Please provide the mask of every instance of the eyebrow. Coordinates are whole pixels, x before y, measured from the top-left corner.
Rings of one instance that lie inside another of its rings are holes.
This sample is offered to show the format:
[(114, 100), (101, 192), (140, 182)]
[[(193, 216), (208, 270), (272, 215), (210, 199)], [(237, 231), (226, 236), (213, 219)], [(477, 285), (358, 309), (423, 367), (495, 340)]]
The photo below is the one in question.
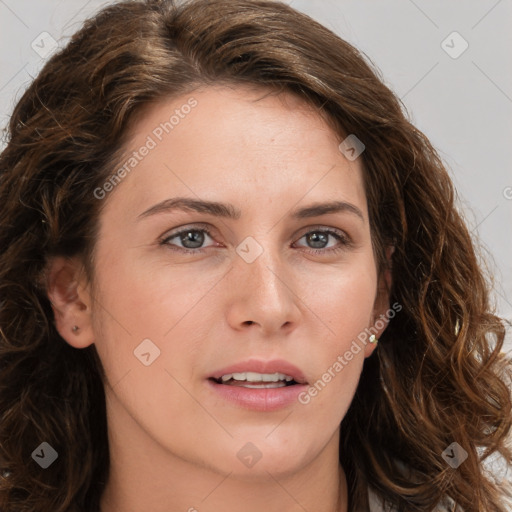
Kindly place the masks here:
[[(231, 204), (183, 197), (175, 197), (160, 202), (141, 213), (138, 217), (138, 219), (146, 218), (153, 215), (176, 210), (191, 211), (208, 214), (218, 217), (237, 220), (241, 217), (241, 211)], [(292, 211), (291, 217), (297, 219), (309, 218), (334, 213), (352, 213), (364, 221), (364, 216), (361, 210), (353, 204), (343, 201), (330, 201), (332, 202), (317, 203)]]

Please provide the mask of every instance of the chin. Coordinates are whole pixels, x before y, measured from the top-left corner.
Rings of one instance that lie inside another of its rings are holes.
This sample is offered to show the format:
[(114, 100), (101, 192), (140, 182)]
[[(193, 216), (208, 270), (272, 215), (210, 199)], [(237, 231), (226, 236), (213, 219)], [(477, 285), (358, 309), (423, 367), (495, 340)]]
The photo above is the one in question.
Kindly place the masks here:
[(273, 477), (280, 478), (296, 473), (309, 464), (315, 456), (316, 451), (314, 446), (308, 447), (307, 442), (303, 439), (298, 442), (290, 442), (290, 437), (286, 442), (286, 435), (280, 435), (271, 441), (263, 436), (257, 437), (240, 437), (233, 443), (234, 447), (227, 449), (223, 454), (232, 452), (235, 456), (224, 458), (221, 471), (227, 473), (232, 472), (231, 476), (243, 480), (250, 480), (259, 479), (268, 480), (270, 473)]
[(230, 478), (232, 478), (247, 482), (253, 482), (257, 481), (268, 482), (269, 478), (275, 478), (280, 480), (297, 473), (305, 467), (305, 462), (297, 459), (291, 460), (285, 459), (280, 456), (267, 456), (263, 461), (263, 457), (251, 467), (245, 467), (237, 461), (236, 463), (228, 463), (222, 472), (226, 474), (231, 473)]

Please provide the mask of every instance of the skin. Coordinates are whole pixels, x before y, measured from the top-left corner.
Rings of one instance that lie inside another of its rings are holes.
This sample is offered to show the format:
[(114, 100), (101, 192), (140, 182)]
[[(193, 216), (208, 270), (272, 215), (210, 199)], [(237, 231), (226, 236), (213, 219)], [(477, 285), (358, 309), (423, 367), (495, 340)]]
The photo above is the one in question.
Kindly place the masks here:
[[(246, 359), (284, 359), (301, 368), (310, 384), (316, 382), (361, 333), (388, 309), (389, 274), (378, 276), (371, 240), (361, 158), (349, 162), (337, 147), (342, 140), (310, 106), (291, 94), (269, 95), (245, 86), (212, 86), (151, 106), (135, 124), (126, 154), (140, 148), (154, 129), (192, 96), (198, 103), (105, 199), (95, 251), (94, 288), (85, 278), (79, 259), (55, 258), (51, 264), (48, 291), (59, 332), (67, 342), (78, 349), (95, 344), (108, 377), (105, 385), (111, 460), (110, 478), (102, 500), (102, 512), (238, 511), (242, 502), (246, 511), (347, 511), (346, 479), (338, 458), (340, 424), (354, 395), (365, 358), (370, 356), (376, 345), (368, 344), (307, 404), (296, 402), (278, 411), (255, 412), (229, 403), (211, 390), (205, 380), (214, 371)], [(179, 196), (230, 203), (242, 212), (237, 220), (191, 211), (170, 211), (138, 218), (141, 213), (163, 200)], [(348, 211), (295, 220), (290, 215), (295, 208), (332, 200), (347, 201), (361, 210), (363, 219)], [(211, 236), (204, 233), (202, 252), (187, 254), (178, 250), (197, 246), (175, 237), (163, 245), (158, 242), (184, 227), (199, 229), (198, 222), (211, 228)], [(160, 355), (147, 367), (134, 356), (134, 349), (147, 337), (160, 349)], [(250, 235), (264, 251), (250, 264), (235, 250)], [(263, 457), (252, 467), (245, 466), (236, 455), (248, 441), (255, 445)], [(331, 228), (351, 239), (347, 246), (330, 234), (322, 245), (306, 234)]]

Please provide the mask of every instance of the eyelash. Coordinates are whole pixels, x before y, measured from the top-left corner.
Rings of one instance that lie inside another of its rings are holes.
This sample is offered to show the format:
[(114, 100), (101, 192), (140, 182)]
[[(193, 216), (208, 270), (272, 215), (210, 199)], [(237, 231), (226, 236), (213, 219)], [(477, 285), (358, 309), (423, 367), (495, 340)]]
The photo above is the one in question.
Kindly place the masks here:
[[(334, 248), (320, 249), (306, 248), (306, 251), (314, 255), (336, 254), (352, 245), (349, 237), (339, 232), (332, 229), (318, 229), (314, 228), (301, 236), (299, 240), (312, 233), (321, 233), (330, 235), (337, 239), (341, 244)], [(172, 246), (169, 241), (183, 234), (190, 232), (202, 232), (207, 234), (212, 239), (211, 230), (206, 227), (196, 227), (192, 226), (181, 230), (170, 235), (160, 240), (159, 244), (167, 246), (169, 249), (187, 254), (200, 254), (205, 252), (204, 248), (191, 249)]]

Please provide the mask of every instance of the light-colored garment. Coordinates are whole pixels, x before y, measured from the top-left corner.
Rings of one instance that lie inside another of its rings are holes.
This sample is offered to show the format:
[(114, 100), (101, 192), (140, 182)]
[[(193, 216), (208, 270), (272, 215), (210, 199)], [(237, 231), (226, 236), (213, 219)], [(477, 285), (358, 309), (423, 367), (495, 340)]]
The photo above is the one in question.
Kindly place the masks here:
[(369, 512), (382, 512), (383, 509), (380, 500), (377, 498), (376, 494), (370, 490), (368, 491), (369, 501)]
[[(368, 491), (369, 501), (369, 512), (395, 512), (395, 508), (389, 510), (383, 508), (382, 501), (375, 493), (370, 490)], [(447, 512), (452, 510), (453, 504), (453, 500), (447, 499), (445, 504), (437, 506), (432, 512)], [(464, 512), (460, 507), (457, 510), (457, 512)]]

